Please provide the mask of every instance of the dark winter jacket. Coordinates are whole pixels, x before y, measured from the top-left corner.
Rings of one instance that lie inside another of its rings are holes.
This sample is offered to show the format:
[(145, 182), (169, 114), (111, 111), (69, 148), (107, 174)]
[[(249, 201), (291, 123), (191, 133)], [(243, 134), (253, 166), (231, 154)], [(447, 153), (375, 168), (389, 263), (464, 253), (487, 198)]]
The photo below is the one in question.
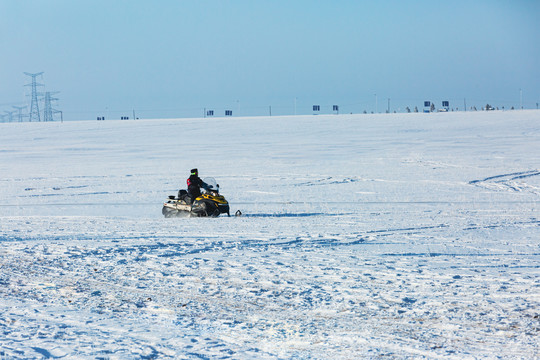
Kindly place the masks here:
[(188, 193), (188, 194), (192, 200), (201, 195), (201, 191), (200, 188), (203, 187), (203, 188), (207, 185), (196, 175), (192, 175), (187, 179)]

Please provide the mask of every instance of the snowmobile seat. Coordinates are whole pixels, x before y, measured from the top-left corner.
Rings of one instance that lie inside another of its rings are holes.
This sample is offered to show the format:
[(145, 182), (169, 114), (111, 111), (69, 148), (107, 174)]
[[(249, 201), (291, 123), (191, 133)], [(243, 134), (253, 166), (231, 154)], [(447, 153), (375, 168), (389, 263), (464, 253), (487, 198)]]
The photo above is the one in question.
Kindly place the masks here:
[(180, 191), (179, 189), (178, 195), (178, 199), (181, 200), (188, 194), (186, 190), (182, 189)]

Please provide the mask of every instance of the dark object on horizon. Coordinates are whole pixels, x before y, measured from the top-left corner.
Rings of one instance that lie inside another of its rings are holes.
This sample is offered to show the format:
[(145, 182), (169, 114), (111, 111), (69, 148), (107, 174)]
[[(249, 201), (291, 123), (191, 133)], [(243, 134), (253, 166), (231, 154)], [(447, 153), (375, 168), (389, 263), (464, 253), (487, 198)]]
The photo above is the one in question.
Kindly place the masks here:
[(432, 105), (430, 101), (424, 101), (424, 108), (423, 112), (426, 113), (432, 112), (431, 111)]
[(448, 112), (449, 110), (449, 101), (442, 101), (442, 105), (443, 111), (444, 111)]

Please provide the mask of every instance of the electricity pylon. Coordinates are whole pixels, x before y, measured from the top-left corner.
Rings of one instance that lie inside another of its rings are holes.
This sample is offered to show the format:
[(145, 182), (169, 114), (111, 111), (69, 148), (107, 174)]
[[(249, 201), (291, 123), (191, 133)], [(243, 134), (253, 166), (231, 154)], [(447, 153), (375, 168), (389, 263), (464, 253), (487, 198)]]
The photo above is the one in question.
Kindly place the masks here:
[(33, 119), (37, 119), (37, 121), (40, 121), (40, 117), (37, 94), (38, 96), (37, 90), (37, 86), (45, 86), (42, 84), (38, 84), (36, 81), (36, 77), (43, 74), (43, 72), (37, 73), (30, 73), (24, 72), (24, 74), (32, 77), (32, 82), (29, 84), (24, 85), (27, 86), (31, 86), (31, 106), (29, 115), (29, 119), (30, 123)]
[(52, 108), (52, 106), (51, 102), (59, 99), (55, 98), (54, 98), (50, 96), (58, 93), (60, 92), (45, 92), (45, 96), (44, 101), (45, 101), (44, 106), (44, 121), (53, 121), (53, 114), (57, 112), (59, 112), (58, 111)]
[(8, 122), (12, 122), (13, 120), (13, 113), (16, 111), (5, 111), (6, 115), (7, 115), (9, 120), (8, 121)]
[(23, 121), (22, 118), (23, 120), (23, 115), (22, 111), (27, 107), (25, 106), (14, 106), (12, 107), (18, 110), (18, 122), (22, 122)]

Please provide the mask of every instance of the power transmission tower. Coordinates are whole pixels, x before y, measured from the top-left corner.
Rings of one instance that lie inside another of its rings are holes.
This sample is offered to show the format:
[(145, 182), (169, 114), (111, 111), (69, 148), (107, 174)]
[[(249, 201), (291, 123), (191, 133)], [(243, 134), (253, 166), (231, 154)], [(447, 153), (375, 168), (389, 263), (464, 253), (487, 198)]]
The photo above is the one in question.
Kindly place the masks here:
[(60, 92), (45, 92), (45, 96), (44, 101), (45, 101), (44, 106), (44, 120), (45, 122), (49, 121), (53, 121), (53, 114), (59, 112), (59, 111), (52, 108), (52, 106), (51, 102), (59, 99), (55, 98), (54, 98), (50, 96), (58, 93)]
[(13, 120), (13, 113), (16, 111), (5, 111), (5, 112), (8, 117), (8, 122), (12, 122)]
[(24, 85), (27, 86), (31, 86), (31, 106), (29, 115), (29, 119), (30, 123), (33, 119), (39, 121), (40, 121), (40, 117), (37, 94), (38, 96), (37, 90), (37, 86), (45, 86), (42, 84), (38, 84), (36, 81), (36, 77), (42, 75), (43, 73), (44, 72), (36, 73), (30, 73), (24, 72), (24, 74), (32, 77), (32, 82), (29, 84)]
[(18, 122), (22, 122), (23, 121), (22, 118), (23, 120), (23, 115), (22, 111), (27, 107), (25, 106), (20, 106), (22, 107), (16, 106), (14, 106), (12, 107), (18, 110)]
[(53, 109), (53, 113), (59, 113), (61, 117), (61, 121), (63, 124), (63, 113), (62, 111)]

